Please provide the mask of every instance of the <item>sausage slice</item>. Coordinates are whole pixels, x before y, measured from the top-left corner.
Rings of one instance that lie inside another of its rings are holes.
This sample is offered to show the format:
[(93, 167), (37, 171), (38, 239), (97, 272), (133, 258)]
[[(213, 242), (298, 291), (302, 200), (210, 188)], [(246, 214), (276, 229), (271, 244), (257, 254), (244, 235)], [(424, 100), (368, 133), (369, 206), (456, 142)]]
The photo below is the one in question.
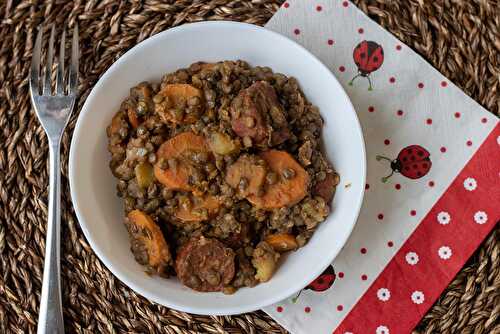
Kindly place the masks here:
[(222, 291), (225, 285), (229, 285), (235, 274), (235, 264), (234, 262), (235, 254), (232, 249), (228, 248), (218, 240), (201, 236), (192, 238), (179, 249), (176, 260), (175, 269), (178, 277), (183, 284), (194, 290), (202, 292), (207, 292)]
[(270, 84), (264, 81), (258, 81), (246, 89), (242, 90), (232, 102), (231, 106), (232, 128), (235, 133), (242, 138), (247, 138), (251, 139), (252, 143), (260, 146), (277, 145), (288, 139), (290, 134), (287, 128), (287, 121), (274, 89)]
[(322, 197), (328, 205), (331, 202), (334, 196), (336, 188), (340, 180), (338, 174), (333, 172), (331, 173), (327, 173), (325, 179), (316, 183), (313, 189), (313, 193), (314, 195)]

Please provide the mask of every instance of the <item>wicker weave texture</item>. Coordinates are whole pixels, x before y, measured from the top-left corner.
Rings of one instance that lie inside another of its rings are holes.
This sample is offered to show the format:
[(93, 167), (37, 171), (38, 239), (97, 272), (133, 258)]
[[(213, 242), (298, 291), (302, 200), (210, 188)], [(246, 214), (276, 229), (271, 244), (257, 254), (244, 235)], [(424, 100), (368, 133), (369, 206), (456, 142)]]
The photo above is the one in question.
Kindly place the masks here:
[[(59, 33), (65, 23), (71, 27), (78, 21), (81, 37), (81, 73), (79, 110), (96, 81), (119, 56), (145, 38), (176, 25), (203, 20), (233, 20), (263, 25), (281, 5), (281, 0), (143, 1), (81, 0), (27, 1), (0, 0), (0, 184), (0, 333), (35, 333), (41, 285), (47, 211), (48, 159), (47, 141), (30, 105), (27, 77), (37, 25), (55, 23)], [(262, 311), (231, 317), (210, 317), (190, 315), (154, 304), (137, 295), (116, 279), (99, 261), (82, 234), (71, 206), (67, 176), (67, 161), (69, 144), (77, 113), (76, 112), (63, 139), (63, 230), (62, 259), (63, 299), (67, 333), (287, 333)], [(500, 108), (500, 5), (496, 0), (452, 1), (424, 1), (356, 0), (355, 4), (384, 27), (426, 58), (429, 62), (478, 102), (497, 115)], [(498, 228), (489, 237), (418, 326), (420, 333), (500, 333), (500, 327), (497, 323), (500, 311), (500, 270)]]

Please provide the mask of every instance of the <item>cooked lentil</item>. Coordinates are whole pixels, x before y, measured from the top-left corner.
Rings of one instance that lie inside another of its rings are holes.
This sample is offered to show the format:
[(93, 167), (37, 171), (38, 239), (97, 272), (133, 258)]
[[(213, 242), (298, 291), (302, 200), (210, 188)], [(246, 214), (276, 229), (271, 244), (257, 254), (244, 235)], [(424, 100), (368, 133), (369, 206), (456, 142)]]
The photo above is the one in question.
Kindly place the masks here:
[[(108, 148), (111, 155), (110, 169), (117, 180), (117, 195), (123, 198), (126, 215), (139, 209), (161, 229), (161, 235), (128, 219), (126, 221), (131, 241), (131, 250), (138, 262), (144, 265), (148, 273), (165, 276), (176, 271), (181, 282), (198, 291), (221, 291), (226, 294), (231, 294), (241, 287), (250, 287), (270, 279), (277, 266), (279, 251), (264, 241), (270, 235), (286, 234), (291, 242), (301, 247), (305, 245), (318, 225), (325, 220), (330, 211), (329, 202), (340, 179), (322, 152), (318, 140), (323, 124), (318, 108), (310, 104), (303, 94), (296, 79), (273, 71), (266, 67), (252, 67), (246, 62), (239, 60), (214, 63), (195, 63), (188, 67), (165, 75), (160, 84), (143, 82), (131, 89), (129, 97), (125, 100), (107, 128)], [(276, 193), (286, 198), (304, 183), (305, 196), (295, 202), (273, 209), (252, 204), (260, 201), (251, 200), (251, 196), (274, 200), (270, 194)], [(151, 262), (152, 242), (162, 237), (169, 249), (168, 258), (160, 262), (161, 266)], [(228, 168), (237, 164), (241, 156), (249, 157), (249, 162), (241, 165), (236, 182), (228, 184), (226, 177)], [(208, 144), (191, 146), (175, 141), (181, 133), (192, 133)], [(289, 160), (269, 163), (261, 153), (269, 150), (286, 151)], [(173, 148), (165, 154), (159, 153), (166, 143), (171, 143)], [(211, 258), (210, 263), (204, 263), (203, 258)]]

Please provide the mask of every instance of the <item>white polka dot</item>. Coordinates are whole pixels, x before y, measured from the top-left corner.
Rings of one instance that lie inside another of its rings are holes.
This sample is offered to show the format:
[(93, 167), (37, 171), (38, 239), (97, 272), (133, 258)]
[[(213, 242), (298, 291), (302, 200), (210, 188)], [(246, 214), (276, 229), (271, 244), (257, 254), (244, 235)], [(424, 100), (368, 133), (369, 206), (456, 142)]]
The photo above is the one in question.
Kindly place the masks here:
[(389, 300), (391, 296), (390, 291), (386, 288), (380, 288), (377, 292), (377, 298), (382, 301), (384, 302)]
[(438, 253), (439, 257), (444, 260), (445, 260), (449, 259), (452, 255), (452, 251), (450, 247), (446, 246), (443, 246), (439, 248)]
[(479, 211), (474, 214), (474, 221), (478, 224), (484, 224), (487, 222), (488, 218), (487, 214), (483, 211)]
[(344, 332), (344, 334), (354, 334), (351, 332)]
[(414, 291), (411, 296), (412, 301), (416, 304), (422, 304), (424, 302), (425, 298), (423, 292), (419, 291)]
[(414, 252), (408, 252), (405, 257), (406, 260), (408, 264), (412, 265), (416, 265), (419, 261), (419, 256)]
[(499, 137), (498, 135), (497, 140), (498, 145), (500, 145), (500, 135)]
[(469, 191), (474, 191), (477, 187), (477, 183), (475, 179), (470, 177), (465, 179), (463, 184), (465, 189)]
[(451, 219), (451, 217), (449, 213), (443, 211), (438, 213), (437, 218), (438, 223), (442, 225), (446, 225), (450, 223)]
[(388, 334), (390, 333), (388, 327), (384, 326), (385, 325), (381, 325), (379, 326), (378, 326), (376, 330), (376, 334)]

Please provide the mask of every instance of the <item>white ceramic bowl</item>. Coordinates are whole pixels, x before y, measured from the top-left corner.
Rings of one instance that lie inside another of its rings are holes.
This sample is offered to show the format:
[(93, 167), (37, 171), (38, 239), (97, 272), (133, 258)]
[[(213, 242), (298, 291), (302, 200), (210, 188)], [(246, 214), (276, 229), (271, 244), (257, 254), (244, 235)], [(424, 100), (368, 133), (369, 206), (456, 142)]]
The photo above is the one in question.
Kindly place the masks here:
[[(198, 314), (222, 315), (249, 312), (275, 303), (292, 295), (316, 278), (331, 262), (341, 250), (352, 230), (358, 215), (364, 192), (366, 164), (362, 131), (352, 104), (340, 84), (326, 67), (306, 50), (294, 42), (276, 33), (253, 25), (230, 22), (205, 22), (183, 25), (158, 34), (140, 43), (125, 54), (108, 69), (95, 86), (83, 106), (73, 135), (69, 163), (71, 194), (75, 210), (82, 229), (93, 250), (112, 273), (136, 292), (155, 302), (175, 309)], [(338, 188), (331, 213), (326, 221), (321, 224), (308, 244), (285, 259), (272, 279), (253, 288), (242, 288), (233, 295), (218, 293), (198, 293), (183, 286), (176, 278), (168, 279), (146, 276), (143, 267), (136, 263), (131, 253), (127, 232), (123, 223), (124, 215), (121, 200), (116, 195), (116, 182), (108, 167), (110, 156), (107, 150), (107, 140), (105, 129), (118, 109), (122, 100), (128, 96), (130, 88), (142, 81), (159, 81), (164, 74), (189, 65), (197, 61), (215, 61), (244, 59), (252, 65), (268, 66), (277, 72), (296, 77), (307, 98), (318, 107), (325, 121), (323, 136), (328, 157), (341, 175), (341, 184)], [(347, 183), (352, 185), (347, 188), (343, 187)]]

